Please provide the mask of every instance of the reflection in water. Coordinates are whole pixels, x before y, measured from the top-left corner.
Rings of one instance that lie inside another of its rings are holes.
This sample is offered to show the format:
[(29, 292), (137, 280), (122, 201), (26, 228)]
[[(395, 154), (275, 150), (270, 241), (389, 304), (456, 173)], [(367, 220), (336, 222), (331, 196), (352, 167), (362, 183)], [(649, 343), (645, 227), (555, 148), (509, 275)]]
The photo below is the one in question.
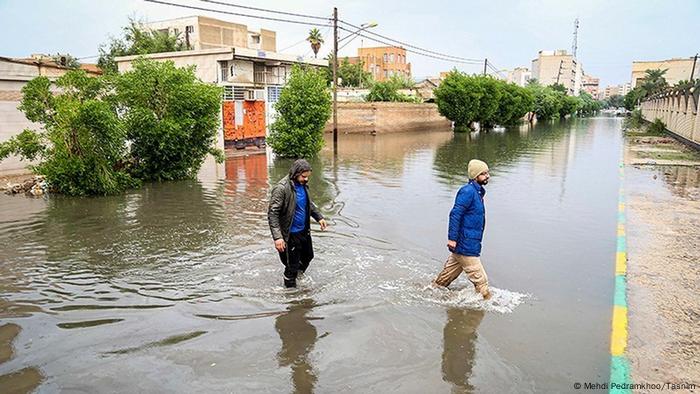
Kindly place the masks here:
[(695, 199), (700, 197), (700, 168), (687, 166), (663, 166), (658, 169), (663, 173), (665, 181), (669, 185), (672, 192), (680, 197)]
[(486, 313), (482, 310), (451, 308), (447, 312), (447, 320), (443, 332), (442, 374), (444, 380), (453, 384), (453, 392), (472, 392), (475, 388), (469, 381), (472, 375), (476, 354), (475, 349), (477, 338), (477, 329)]
[[(43, 379), (41, 372), (36, 367), (27, 367), (20, 370), (2, 375), (0, 375), (0, 392), (5, 393), (30, 393), (40, 384)], [(16, 324), (11, 323), (0, 326), (0, 365), (13, 358), (14, 354), (13, 341), (18, 336), (21, 331), (21, 327)]]
[(280, 315), (276, 318), (275, 327), (282, 341), (282, 348), (278, 354), (278, 360), (281, 367), (291, 366), (292, 373), (291, 377), (295, 393), (312, 393), (317, 380), (317, 377), (309, 359), (309, 355), (313, 348), (317, 339), (317, 332), (315, 326), (310, 323), (311, 319), (307, 315), (315, 305), (314, 301), (310, 299), (303, 299), (291, 303), (286, 313)]

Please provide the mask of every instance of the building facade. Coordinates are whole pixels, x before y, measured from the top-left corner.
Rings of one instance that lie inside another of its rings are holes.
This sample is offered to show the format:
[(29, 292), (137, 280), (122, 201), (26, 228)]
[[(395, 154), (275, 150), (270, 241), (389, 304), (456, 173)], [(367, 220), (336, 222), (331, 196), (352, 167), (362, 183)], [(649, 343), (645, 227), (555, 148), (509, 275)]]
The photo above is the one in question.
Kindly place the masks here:
[(516, 67), (516, 68), (508, 72), (507, 77), (507, 81), (515, 84), (522, 87), (526, 85), (532, 77), (532, 72), (528, 68), (524, 67)]
[[(666, 60), (654, 61), (632, 61), (631, 83), (632, 88), (640, 86), (645, 76), (647, 70), (659, 69), (666, 70), (664, 77), (669, 85), (673, 85), (683, 80), (690, 80), (694, 62), (694, 58), (675, 58)], [(696, 79), (700, 77), (700, 73), (696, 66), (695, 74), (693, 78)]]
[(356, 64), (361, 61), (365, 71), (371, 73), (375, 81), (384, 81), (389, 79), (394, 76), (401, 76), (407, 78), (411, 78), (411, 64), (407, 62), (406, 53), (406, 49), (399, 47), (380, 47), (358, 48), (358, 57), (348, 57), (350, 63)]
[(582, 78), (582, 90), (586, 92), (594, 98), (597, 99), (600, 93), (600, 88), (599, 84), (600, 82), (599, 78), (584, 74)]
[(549, 86), (558, 83), (564, 86), (567, 90), (567, 94), (577, 96), (582, 87), (582, 66), (572, 55), (568, 54), (566, 50), (556, 50), (554, 51), (539, 51), (537, 58), (532, 60), (532, 73), (531, 78), (537, 79), (541, 85)]
[(179, 36), (189, 49), (200, 50), (236, 47), (276, 52), (276, 32), (269, 30), (252, 31), (245, 25), (202, 16), (190, 16), (188, 17), (145, 23), (145, 27), (154, 31), (168, 32)]
[(606, 99), (610, 97), (615, 95), (624, 96), (631, 90), (631, 83), (624, 83), (626, 84), (614, 85), (610, 85), (605, 88), (600, 96), (601, 99)]
[[(305, 64), (318, 67), (328, 67), (328, 61), (323, 59), (306, 58), (247, 48), (232, 47), (226, 48), (160, 53), (145, 56), (156, 61), (172, 61), (178, 67), (195, 65), (195, 75), (202, 81), (223, 87), (221, 120), (218, 147), (234, 146), (240, 148), (252, 144), (261, 145), (268, 133), (268, 126), (275, 120), (276, 114), (274, 104), (278, 101), (280, 93), (291, 73), (291, 67), (295, 64)], [(132, 63), (139, 56), (116, 57), (119, 73), (132, 69)]]

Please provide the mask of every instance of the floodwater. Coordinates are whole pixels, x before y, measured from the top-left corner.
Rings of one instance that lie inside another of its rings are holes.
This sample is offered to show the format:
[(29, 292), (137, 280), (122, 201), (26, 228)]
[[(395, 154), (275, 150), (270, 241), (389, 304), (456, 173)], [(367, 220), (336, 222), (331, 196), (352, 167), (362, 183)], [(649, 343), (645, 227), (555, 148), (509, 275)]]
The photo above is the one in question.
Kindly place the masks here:
[[(377, 136), (341, 135), (336, 159), (327, 147), (312, 165), (311, 196), (330, 221), (326, 233), (312, 225), (316, 257), (297, 291), (282, 289), (282, 266), (273, 248), (266, 217), (268, 187), (285, 175), (291, 162), (260, 155), (232, 158), (222, 165), (206, 164), (198, 181), (153, 184), (121, 196), (94, 198), (33, 198), (0, 196), (0, 391), (98, 392), (569, 392), (576, 382), (607, 382), (609, 374), (609, 343), (614, 267), (621, 120), (613, 118), (591, 118), (484, 133), (458, 134), (443, 131)], [(448, 216), (456, 191), (466, 180), (467, 161), (477, 156), (490, 164), (492, 176), (486, 193), (487, 225), (482, 257), (495, 295), (488, 303), (480, 300), (463, 274), (447, 291), (429, 286), (447, 257), (446, 240)]]

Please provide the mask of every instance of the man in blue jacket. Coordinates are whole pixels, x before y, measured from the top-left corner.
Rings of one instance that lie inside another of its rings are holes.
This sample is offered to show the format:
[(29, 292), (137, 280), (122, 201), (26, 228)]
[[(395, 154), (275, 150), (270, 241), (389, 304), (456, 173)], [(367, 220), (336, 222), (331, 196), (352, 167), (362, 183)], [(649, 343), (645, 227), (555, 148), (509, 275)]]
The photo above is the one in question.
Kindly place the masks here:
[(475, 159), (468, 162), (468, 175), (470, 179), (468, 183), (460, 188), (449, 216), (449, 226), (447, 246), (451, 253), (442, 271), (435, 280), (435, 284), (446, 287), (460, 275), (462, 271), (466, 272), (469, 280), (474, 284), (475, 288), (485, 299), (489, 299), (491, 295), (488, 285), (488, 279), (480, 260), (481, 246), (485, 224), (485, 213), (484, 200), (485, 190), (483, 186), (487, 184), (490, 177), (487, 163)]

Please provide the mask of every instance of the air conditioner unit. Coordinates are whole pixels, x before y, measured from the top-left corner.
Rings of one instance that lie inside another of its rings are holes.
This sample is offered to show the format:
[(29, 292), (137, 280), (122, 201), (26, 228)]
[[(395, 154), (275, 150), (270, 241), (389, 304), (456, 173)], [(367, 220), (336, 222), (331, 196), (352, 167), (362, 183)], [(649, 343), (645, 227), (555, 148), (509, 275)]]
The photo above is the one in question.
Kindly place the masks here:
[(254, 90), (254, 99), (258, 101), (264, 101), (265, 99), (265, 93), (263, 89), (258, 89)]
[(249, 100), (251, 101), (255, 100), (255, 91), (250, 89), (245, 91), (245, 100)]

